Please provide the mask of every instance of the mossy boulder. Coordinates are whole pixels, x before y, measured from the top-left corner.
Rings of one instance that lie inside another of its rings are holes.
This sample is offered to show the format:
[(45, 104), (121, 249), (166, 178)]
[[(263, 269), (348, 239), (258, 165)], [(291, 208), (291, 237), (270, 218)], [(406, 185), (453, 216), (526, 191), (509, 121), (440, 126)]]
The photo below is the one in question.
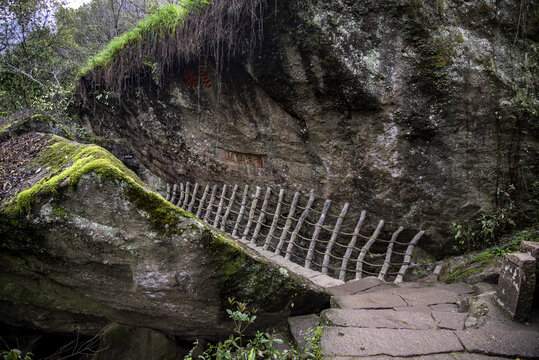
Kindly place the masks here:
[[(0, 256), (4, 265), (0, 283), (0, 321), (54, 331), (95, 334), (110, 321), (140, 327), (146, 327), (191, 339), (197, 336), (218, 339), (229, 334), (233, 327), (226, 315), (229, 295), (259, 308), (259, 326), (277, 325), (291, 314), (318, 311), (328, 303), (329, 295), (306, 280), (282, 276), (277, 265), (261, 260), (239, 245), (208, 228), (192, 215), (174, 206), (146, 187), (135, 174), (104, 149), (93, 145), (83, 145), (52, 135), (36, 134), (36, 139), (42, 143), (34, 157), (24, 163), (24, 174), (30, 174), (12, 194), (0, 200)], [(18, 139), (11, 138), (9, 145)]]

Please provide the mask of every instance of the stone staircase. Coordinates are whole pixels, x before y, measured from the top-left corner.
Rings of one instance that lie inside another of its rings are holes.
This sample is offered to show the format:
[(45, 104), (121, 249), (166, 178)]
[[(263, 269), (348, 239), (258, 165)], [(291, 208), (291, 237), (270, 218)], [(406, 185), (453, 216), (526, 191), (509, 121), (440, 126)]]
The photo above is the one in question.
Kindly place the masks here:
[[(539, 330), (532, 325), (512, 322), (494, 303), (493, 296), (495, 292), (493, 286), (486, 284), (474, 286), (462, 283), (448, 284), (436, 283), (404, 283), (399, 285), (384, 282), (372, 277), (349, 282), (329, 289), (332, 294), (332, 308), (322, 312), (321, 319), (324, 329), (321, 341), (321, 351), (325, 359), (341, 360), (358, 359), (429, 359), (440, 360), (459, 359), (530, 359), (539, 358)], [(288, 320), (293, 325), (294, 317)]]

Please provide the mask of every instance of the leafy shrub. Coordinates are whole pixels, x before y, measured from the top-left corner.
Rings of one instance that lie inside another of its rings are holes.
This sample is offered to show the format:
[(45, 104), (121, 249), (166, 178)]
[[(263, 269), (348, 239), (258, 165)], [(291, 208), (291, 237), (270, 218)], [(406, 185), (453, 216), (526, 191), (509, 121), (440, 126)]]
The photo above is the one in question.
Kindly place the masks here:
[[(257, 332), (254, 338), (248, 340), (244, 345), (246, 329), (255, 321), (257, 309), (248, 309), (246, 304), (229, 298), (230, 305), (235, 306), (236, 310), (227, 309), (228, 316), (233, 320), (235, 325), (234, 332), (228, 339), (215, 345), (211, 344), (208, 347), (202, 354), (197, 357), (201, 360), (208, 360), (212, 359), (221, 360), (244, 360), (267, 359), (283, 360), (289, 358), (298, 358), (296, 351), (280, 353), (275, 347), (276, 344), (282, 344), (283, 340), (279, 339), (272, 335), (266, 332)], [(193, 360), (194, 347), (184, 359), (185, 360)], [(195, 347), (199, 343), (195, 342)]]
[(20, 350), (16, 349), (12, 349), (8, 351), (3, 351), (1, 352), (2, 358), (4, 360), (33, 360), (34, 353), (29, 352), (23, 356), (22, 352)]

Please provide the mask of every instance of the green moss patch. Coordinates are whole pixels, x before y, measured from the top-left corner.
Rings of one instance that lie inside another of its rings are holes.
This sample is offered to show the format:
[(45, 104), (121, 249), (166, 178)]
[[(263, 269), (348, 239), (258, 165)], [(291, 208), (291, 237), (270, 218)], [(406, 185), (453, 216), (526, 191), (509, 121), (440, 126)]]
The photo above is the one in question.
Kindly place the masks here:
[[(193, 218), (192, 215), (166, 201), (159, 195), (146, 188), (135, 173), (124, 166), (123, 163), (106, 150), (98, 146), (92, 145), (83, 145), (65, 140), (55, 136), (50, 140), (50, 144), (34, 162), (34, 166), (44, 168), (47, 175), (32, 187), (21, 192), (7, 204), (4, 213), (12, 218), (29, 212), (37, 195), (59, 194), (59, 189), (66, 187), (75, 188), (84, 174), (96, 173), (102, 181), (112, 181), (123, 187), (125, 193), (136, 208), (148, 214), (156, 231), (161, 234), (170, 236), (174, 233), (178, 233), (177, 225), (187, 218)], [(54, 210), (55, 214), (61, 217), (68, 217), (72, 215), (59, 208)], [(219, 236), (214, 236), (216, 242), (231, 242)]]
[(480, 272), (488, 266), (494, 263), (494, 259), (496, 255), (489, 253), (481, 253), (471, 258), (468, 261), (454, 270), (447, 274), (442, 275), (440, 278), (441, 281), (452, 282), (464, 279), (475, 273)]
[(6, 215), (15, 216), (29, 212), (35, 197), (39, 194), (56, 194), (60, 186), (69, 184), (73, 189), (85, 173), (95, 172), (104, 179), (124, 179), (131, 183), (140, 184), (138, 177), (130, 170), (125, 167), (120, 161), (107, 151), (97, 146), (83, 145), (66, 141), (58, 137), (54, 137), (50, 142), (54, 142), (35, 160), (35, 164), (44, 168), (48, 175), (32, 187), (19, 193), (16, 197), (9, 202), (5, 210)]

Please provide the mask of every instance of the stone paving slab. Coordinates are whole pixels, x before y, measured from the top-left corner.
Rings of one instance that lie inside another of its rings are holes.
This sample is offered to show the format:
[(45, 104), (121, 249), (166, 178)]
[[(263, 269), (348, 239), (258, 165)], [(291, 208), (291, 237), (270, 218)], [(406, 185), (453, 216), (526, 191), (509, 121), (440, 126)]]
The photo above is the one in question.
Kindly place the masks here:
[(472, 285), (460, 282), (461, 283), (443, 284), (442, 284), (434, 286), (434, 288), (438, 288), (443, 289), (457, 293), (459, 295), (473, 294), (477, 292), (475, 287)]
[(362, 309), (377, 308), (379, 309), (384, 308), (403, 307), (408, 305), (399, 295), (388, 293), (365, 293), (367, 294), (362, 294), (338, 296), (333, 297), (334, 301), (342, 308), (355, 309)]
[(416, 356), (403, 358), (403, 357), (374, 356), (362, 357), (325, 357), (324, 360), (352, 360), (361, 359), (384, 360), (509, 360), (506, 358), (477, 354), (462, 352), (457, 353), (453, 352), (454, 353), (440, 354), (433, 354), (425, 356)]
[(394, 307), (393, 309), (396, 311), (400, 312), (404, 311), (406, 312), (408, 311), (426, 313), (431, 314), (433, 309), (426, 305), (415, 305), (417, 306), (413, 306), (409, 307), (408, 306), (398, 307)]
[(455, 303), (463, 298), (463, 297), (452, 291), (442, 289), (434, 287), (427, 287), (425, 288), (406, 288), (398, 290), (398, 294), (406, 301), (409, 306), (420, 305), (429, 305), (451, 303)]
[(452, 331), (444, 330), (420, 330), (398, 329), (373, 329), (342, 327), (325, 327), (321, 340), (321, 350), (323, 356), (368, 356), (383, 355), (409, 357), (412, 356), (434, 354), (448, 352), (459, 352), (464, 350), (459, 340)]
[(455, 304), (435, 304), (433, 305), (429, 305), (429, 309), (430, 308), (434, 311), (440, 311), (453, 312), (457, 312), (459, 311), (459, 307)]
[(325, 322), (331, 325), (347, 327), (376, 328), (401, 329), (415, 329), (417, 330), (436, 329), (436, 325), (430, 313), (412, 312), (399, 312), (392, 310), (361, 310), (339, 309), (329, 309), (324, 311), (321, 315)]
[(344, 282), (344, 281), (327, 276), (327, 275), (320, 274), (318, 275), (310, 278), (310, 280), (319, 286), (325, 288), (337, 286), (345, 283)]
[(336, 296), (351, 295), (361, 292), (374, 287), (384, 282), (375, 277), (367, 277), (362, 279), (349, 281), (342, 285), (334, 287), (328, 289), (332, 295)]
[(464, 328), (465, 321), (467, 317), (467, 313), (459, 313), (443, 311), (442, 312), (438, 311), (433, 311), (432, 315), (437, 324), (439, 328), (443, 329), (456, 330), (463, 330)]
[(491, 320), (479, 329), (472, 328), (455, 332), (459, 339), (469, 352), (475, 352), (501, 356), (514, 357), (539, 358), (539, 330), (530, 327), (529, 330), (521, 327), (515, 327), (514, 324), (501, 322), (495, 320)]

